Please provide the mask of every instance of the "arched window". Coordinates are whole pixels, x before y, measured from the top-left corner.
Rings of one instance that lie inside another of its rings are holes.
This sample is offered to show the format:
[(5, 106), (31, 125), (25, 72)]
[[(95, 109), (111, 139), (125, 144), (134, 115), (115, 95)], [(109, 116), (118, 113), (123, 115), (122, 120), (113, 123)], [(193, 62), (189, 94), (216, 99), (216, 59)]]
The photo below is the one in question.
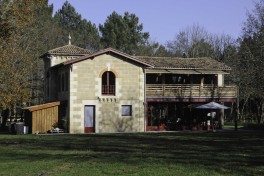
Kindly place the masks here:
[(115, 75), (114, 73), (110, 71), (107, 71), (103, 73), (102, 78), (102, 95), (115, 95)]

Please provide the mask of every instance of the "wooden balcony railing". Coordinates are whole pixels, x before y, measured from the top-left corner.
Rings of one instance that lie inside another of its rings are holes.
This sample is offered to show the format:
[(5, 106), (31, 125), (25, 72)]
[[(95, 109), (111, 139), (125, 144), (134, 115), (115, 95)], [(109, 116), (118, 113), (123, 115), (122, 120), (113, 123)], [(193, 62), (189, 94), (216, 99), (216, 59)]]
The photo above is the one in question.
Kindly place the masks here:
[(196, 97), (200, 97), (225, 98), (236, 98), (237, 96), (237, 87), (235, 86), (221, 86), (221, 87), (209, 85), (203, 85), (205, 86), (197, 85), (193, 85), (187, 84), (189, 85), (183, 84), (147, 84), (146, 87), (146, 95), (149, 97), (189, 97), (187, 98)]

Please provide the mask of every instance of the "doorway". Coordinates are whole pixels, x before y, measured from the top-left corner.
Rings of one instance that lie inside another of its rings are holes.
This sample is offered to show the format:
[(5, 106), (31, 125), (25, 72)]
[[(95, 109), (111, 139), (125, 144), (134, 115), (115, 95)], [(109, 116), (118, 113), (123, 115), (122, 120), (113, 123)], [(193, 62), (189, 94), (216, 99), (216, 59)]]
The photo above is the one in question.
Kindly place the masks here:
[(85, 105), (84, 110), (84, 132), (87, 133), (94, 133), (95, 131), (95, 106), (93, 105)]

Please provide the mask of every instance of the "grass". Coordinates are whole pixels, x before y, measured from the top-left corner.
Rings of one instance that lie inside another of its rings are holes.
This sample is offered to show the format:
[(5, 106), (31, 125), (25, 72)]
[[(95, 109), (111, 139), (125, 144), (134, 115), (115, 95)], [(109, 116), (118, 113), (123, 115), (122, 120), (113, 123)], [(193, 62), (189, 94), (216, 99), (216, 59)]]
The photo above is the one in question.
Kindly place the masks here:
[[(224, 127), (226, 129), (230, 129), (234, 130), (235, 129), (235, 125), (231, 124), (225, 124)], [(238, 123), (237, 128), (240, 129), (244, 128), (244, 125), (239, 124)]]
[[(256, 123), (258, 122), (253, 123), (249, 123), (247, 122), (243, 123), (241, 122), (237, 124), (237, 128), (240, 129), (252, 130), (256, 130), (263, 131), (264, 133), (264, 125), (263, 123), (261, 124)], [(227, 129), (235, 129), (235, 124), (232, 122), (227, 122), (226, 124), (225, 122), (224, 128)]]
[(199, 175), (203, 176), (210, 175), (257, 175), (255, 176), (264, 175), (264, 133), (254, 131), (250, 132), (242, 131), (234, 132), (218, 132), (214, 133), (202, 132), (154, 133), (112, 134), (69, 135), (52, 135), (48, 136), (26, 135), (0, 135), (0, 176), (30, 175), (34, 176), (43, 175), (49, 176), (70, 175), (86, 176), (109, 175), (145, 175), (143, 176), (168, 175), (193, 176)]

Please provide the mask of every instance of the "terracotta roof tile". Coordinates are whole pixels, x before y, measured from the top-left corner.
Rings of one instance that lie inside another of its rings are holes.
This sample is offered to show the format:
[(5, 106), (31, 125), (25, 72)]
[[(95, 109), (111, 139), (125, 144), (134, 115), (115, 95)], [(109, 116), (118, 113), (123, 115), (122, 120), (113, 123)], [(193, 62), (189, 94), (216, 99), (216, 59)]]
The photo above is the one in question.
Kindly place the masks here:
[(50, 54), (66, 54), (81, 55), (91, 54), (92, 52), (86, 49), (81, 48), (74, 45), (64, 45), (66, 46), (59, 47), (48, 51), (47, 53)]
[(62, 47), (61, 47), (48, 51), (49, 54), (59, 54), (63, 53), (68, 54), (69, 52), (72, 54), (83, 54), (84, 56), (79, 57), (79, 58), (67, 61), (62, 64), (65, 65), (72, 64), (88, 59), (93, 58), (97, 56), (102, 54), (111, 52), (119, 55), (146, 66), (149, 68), (156, 69), (178, 69), (183, 70), (181, 69), (198, 70), (231, 70), (231, 68), (223, 63), (217, 61), (211, 58), (204, 57), (198, 58), (189, 58), (167, 57), (160, 57), (138, 56), (132, 56), (115, 49), (111, 48), (107, 48), (94, 53), (84, 53), (90, 51), (75, 46), (73, 45), (67, 45)]
[(101, 50), (97, 52), (93, 53), (92, 54), (83, 56), (76, 59), (70, 60), (63, 63), (65, 65), (72, 64), (88, 59), (93, 58), (100, 55), (107, 53), (113, 53), (126, 58), (137, 63), (142, 64), (149, 67), (152, 67), (152, 65), (145, 62), (140, 59), (137, 58), (137, 57), (129, 55), (118, 50), (111, 48), (107, 48), (102, 50)]
[(137, 56), (138, 59), (143, 60), (141, 61), (151, 65), (155, 68), (159, 68), (176, 69), (193, 69), (220, 70), (231, 70), (231, 68), (226, 65), (211, 58), (201, 57), (203, 58), (187, 58), (167, 57), (155, 57), (141, 56)]

